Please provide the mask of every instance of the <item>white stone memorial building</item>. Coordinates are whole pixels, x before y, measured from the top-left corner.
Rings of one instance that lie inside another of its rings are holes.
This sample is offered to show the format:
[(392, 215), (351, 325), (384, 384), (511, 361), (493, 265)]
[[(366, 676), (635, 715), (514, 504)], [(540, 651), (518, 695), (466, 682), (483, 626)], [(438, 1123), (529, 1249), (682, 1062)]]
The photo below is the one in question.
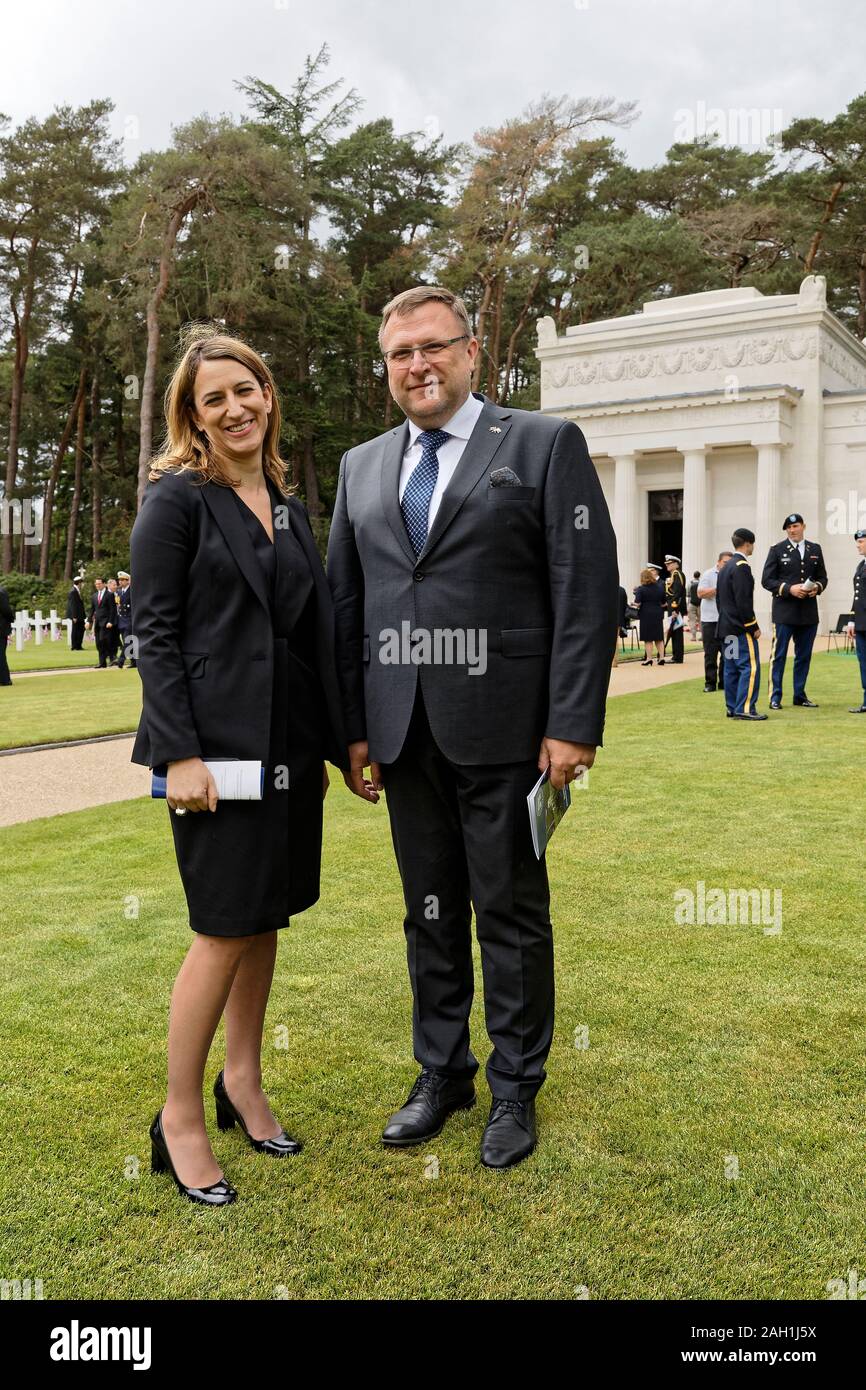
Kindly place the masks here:
[(866, 525), (866, 346), (827, 309), (824, 277), (808, 275), (797, 294), (765, 296), (755, 288), (734, 288), (650, 302), (637, 314), (570, 327), (560, 338), (551, 317), (538, 320), (542, 412), (574, 420), (581, 427), (598, 471), (616, 530), (621, 581), (630, 596), (644, 561), (662, 562), (665, 552), (681, 555), (686, 577), (711, 565), (738, 525), (755, 531), (756, 611), (763, 630), (770, 631), (770, 596), (759, 584), (768, 546), (785, 538), (781, 523), (792, 510), (804, 515), (807, 537), (822, 543), (830, 582), (820, 604), (822, 633), (851, 605), (853, 572), (859, 559), (852, 537), (856, 527)]

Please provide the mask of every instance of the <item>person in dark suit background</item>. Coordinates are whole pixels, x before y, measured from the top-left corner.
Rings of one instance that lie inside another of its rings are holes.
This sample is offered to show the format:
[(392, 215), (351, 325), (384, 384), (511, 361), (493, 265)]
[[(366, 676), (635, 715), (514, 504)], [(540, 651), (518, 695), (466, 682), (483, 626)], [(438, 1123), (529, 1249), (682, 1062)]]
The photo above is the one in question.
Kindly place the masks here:
[(71, 620), (70, 649), (74, 651), (83, 650), (83, 638), (85, 627), (86, 615), (85, 604), (79, 588), (84, 576), (79, 574), (73, 579), (72, 586), (68, 594), (65, 613), (65, 618)]
[(716, 589), (716, 599), (719, 612), (718, 633), (724, 664), (724, 689), (728, 717), (755, 722), (767, 720), (768, 716), (757, 712), (757, 700), (760, 688), (760, 654), (758, 644), (760, 632), (754, 610), (754, 579), (747, 559), (754, 551), (755, 535), (748, 528), (739, 528), (731, 535), (735, 553), (719, 572)]
[(114, 597), (106, 586), (103, 579), (99, 577), (94, 580), (95, 589), (92, 595), (87, 625), (93, 629), (98, 655), (98, 669), (108, 669), (113, 638), (117, 623), (117, 609)]
[(14, 620), (14, 615), (6, 589), (0, 586), (0, 686), (10, 686), (12, 682), (8, 664), (7, 645)]
[[(144, 705), (131, 761), (168, 770), (166, 805), (194, 937), (173, 987), (169, 1032), (167, 1097), (150, 1128), (153, 1171), (168, 1170), (185, 1197), (211, 1206), (236, 1199), (210, 1147), (202, 1103), (202, 1081), (208, 1053), (222, 1014), (226, 1025), (225, 1064), (213, 1086), (219, 1127), (239, 1124), (254, 1150), (281, 1159), (301, 1148), (275, 1119), (262, 1086), (262, 1030), (277, 952), (277, 933), (319, 897), (323, 801), (328, 782), (324, 758), (348, 766), (334, 653), (333, 605), (306, 511), (286, 486), (286, 466), (279, 455), (280, 413), (272, 374), (258, 353), (240, 340), (199, 326), (191, 330), (166, 394), (167, 443), (154, 464), (129, 544), (136, 584), (135, 622)], [(220, 800), (206, 758), (261, 761), (264, 772), (262, 801)]]
[(860, 558), (855, 571), (852, 606), (853, 619), (847, 625), (848, 634), (854, 638), (859, 663), (861, 683), (863, 695), (861, 705), (848, 711), (854, 713), (866, 713), (866, 528), (857, 531), (854, 538)]
[[(498, 406), (470, 389), (478, 346), (463, 301), (446, 289), (425, 286), (399, 294), (384, 309), (380, 337), (392, 396), (408, 418), (402, 425), (347, 452), (342, 461), (328, 551), (328, 574), (336, 609), (338, 659), (350, 744), (350, 788), (372, 802), (384, 787), (406, 907), (405, 929), (412, 990), (414, 1055), (421, 1068), (407, 1100), (384, 1127), (383, 1142), (399, 1147), (428, 1142), (453, 1111), (474, 1105), (476, 1062), (468, 1028), (473, 989), (471, 922), (473, 906), (483, 965), (486, 1022), (493, 1047), (486, 1073), (493, 1099), (480, 1153), (486, 1167), (506, 1167), (529, 1155), (536, 1142), (535, 1105), (553, 1032), (553, 953), (546, 865), (532, 850), (526, 797), (544, 769), (559, 789), (592, 764), (601, 738), (616, 628), (618, 583), (615, 539), (600, 485), (580, 430), (571, 422)], [(436, 640), (453, 637), (458, 614), (464, 657), (436, 659)], [(393, 644), (413, 632), (421, 634), (414, 654)]]
[(109, 665), (118, 666), (117, 656), (120, 637), (119, 620), (120, 622), (119, 600), (117, 581), (112, 575), (107, 582), (107, 589), (110, 596), (114, 611), (114, 617), (112, 623), (106, 623), (107, 641), (106, 651)]
[(660, 572), (652, 566), (646, 566), (641, 572), (639, 585), (635, 588), (633, 596), (639, 615), (639, 635), (645, 646), (645, 656), (641, 666), (652, 666), (652, 648), (655, 647), (658, 665), (665, 664), (664, 651), (664, 621), (665, 587), (660, 578)]
[(782, 709), (782, 685), (789, 642), (793, 639), (795, 652), (793, 680), (793, 705), (811, 708), (817, 707), (808, 697), (806, 689), (812, 650), (819, 620), (817, 598), (826, 588), (828, 580), (821, 545), (805, 539), (805, 524), (800, 513), (790, 513), (782, 523), (788, 539), (770, 547), (762, 574), (762, 586), (773, 594), (772, 615), (774, 629), (770, 660), (771, 672), (770, 710)]

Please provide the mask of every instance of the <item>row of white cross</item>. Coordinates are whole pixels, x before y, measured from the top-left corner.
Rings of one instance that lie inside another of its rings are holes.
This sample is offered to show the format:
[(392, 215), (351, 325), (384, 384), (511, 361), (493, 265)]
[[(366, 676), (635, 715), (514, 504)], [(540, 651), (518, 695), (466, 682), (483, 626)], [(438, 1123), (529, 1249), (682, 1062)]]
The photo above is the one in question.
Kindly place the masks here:
[(32, 628), (35, 645), (41, 645), (47, 636), (50, 641), (60, 640), (62, 627), (66, 627), (67, 646), (71, 647), (71, 638), (72, 620), (59, 617), (55, 608), (52, 608), (48, 616), (43, 618), (42, 609), (36, 609), (32, 618), (27, 609), (17, 610), (12, 626), (12, 631), (15, 636), (15, 647), (17, 652), (22, 652), (24, 642), (29, 636)]

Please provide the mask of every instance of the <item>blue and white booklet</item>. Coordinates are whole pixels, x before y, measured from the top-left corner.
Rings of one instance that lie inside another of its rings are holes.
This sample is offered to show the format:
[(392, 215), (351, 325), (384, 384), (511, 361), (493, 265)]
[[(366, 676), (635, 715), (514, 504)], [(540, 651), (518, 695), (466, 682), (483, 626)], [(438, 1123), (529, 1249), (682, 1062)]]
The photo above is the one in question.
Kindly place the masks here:
[(549, 781), (549, 768), (541, 776), (528, 795), (527, 802), (534, 852), (539, 860), (544, 854), (548, 844), (560, 822), (571, 804), (571, 792), (568, 783), (560, 790), (555, 789)]
[[(264, 787), (264, 770), (262, 761), (233, 759), (203, 759), (205, 765), (213, 775), (219, 800), (262, 800)], [(152, 769), (151, 797), (158, 798), (166, 797), (167, 763)]]

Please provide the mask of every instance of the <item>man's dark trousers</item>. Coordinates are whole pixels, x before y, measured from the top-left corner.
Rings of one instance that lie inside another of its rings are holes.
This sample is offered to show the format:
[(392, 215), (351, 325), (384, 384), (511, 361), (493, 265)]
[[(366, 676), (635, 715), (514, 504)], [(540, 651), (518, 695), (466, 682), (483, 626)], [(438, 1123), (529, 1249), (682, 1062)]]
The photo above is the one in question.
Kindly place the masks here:
[(722, 663), (720, 653), (720, 646), (717, 634), (718, 625), (717, 621), (701, 622), (701, 630), (704, 652), (705, 684), (715, 689), (724, 683)]
[(855, 631), (855, 643), (860, 669), (861, 682), (863, 689), (863, 703), (866, 704), (866, 632), (862, 631)]
[(781, 700), (783, 679), (789, 643), (793, 637), (795, 653), (793, 676), (793, 697), (795, 701), (806, 697), (806, 682), (808, 675), (813, 645), (817, 631), (817, 625), (797, 625), (776, 623), (774, 627), (774, 634), (771, 658), (771, 698)]
[(481, 954), (487, 1032), (494, 1046), (486, 1070), (491, 1093), (499, 1099), (531, 1100), (545, 1079), (544, 1066), (552, 1040), (554, 1009), (553, 947), (546, 865), (532, 850), (526, 797), (540, 775), (535, 761), (469, 767), (450, 762), (439, 750), (430, 730), (419, 685), (407, 738), (397, 759), (381, 769), (406, 906), (405, 929), (413, 1001), (414, 1056), (419, 1063), (453, 1077), (472, 1078), (479, 1067), (469, 1041), (469, 1017), (474, 991), (471, 940), (472, 907)]
[(724, 666), (724, 684), (726, 704), (729, 713), (742, 714), (753, 714), (757, 712), (757, 700), (760, 688), (760, 655), (756, 638), (747, 633), (726, 636), (723, 646)]

